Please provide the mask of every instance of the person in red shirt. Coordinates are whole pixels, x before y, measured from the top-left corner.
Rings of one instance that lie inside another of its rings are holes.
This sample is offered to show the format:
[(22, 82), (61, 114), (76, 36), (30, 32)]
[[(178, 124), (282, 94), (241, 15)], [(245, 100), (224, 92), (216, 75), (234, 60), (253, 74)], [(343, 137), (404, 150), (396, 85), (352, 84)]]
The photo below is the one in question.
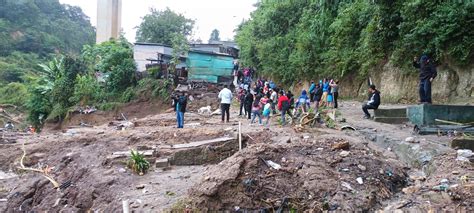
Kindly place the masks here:
[(278, 100), (278, 109), (281, 113), (282, 126), (286, 125), (285, 114), (289, 111), (290, 105), (288, 97), (284, 94), (283, 90), (282, 90), (278, 93), (280, 93)]

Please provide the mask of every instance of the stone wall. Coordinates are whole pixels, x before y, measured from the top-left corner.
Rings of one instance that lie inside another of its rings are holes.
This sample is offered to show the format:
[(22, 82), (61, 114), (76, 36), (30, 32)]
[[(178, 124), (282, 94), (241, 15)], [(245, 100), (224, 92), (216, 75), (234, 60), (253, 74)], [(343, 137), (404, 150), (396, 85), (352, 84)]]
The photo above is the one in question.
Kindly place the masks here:
[[(462, 69), (452, 66), (442, 65), (437, 67), (438, 73), (438, 77), (433, 81), (432, 92), (434, 102), (441, 103), (457, 102), (458, 103), (474, 103), (474, 67), (467, 69)], [(372, 71), (370, 75), (373, 82), (381, 92), (382, 102), (401, 103), (412, 103), (417, 102), (419, 98), (418, 91), (418, 73), (405, 74), (400, 68), (394, 66), (389, 62), (382, 66), (379, 70)], [(349, 76), (342, 79), (340, 85), (340, 96), (358, 99), (362, 99), (367, 97), (367, 79), (358, 79), (353, 76)]]

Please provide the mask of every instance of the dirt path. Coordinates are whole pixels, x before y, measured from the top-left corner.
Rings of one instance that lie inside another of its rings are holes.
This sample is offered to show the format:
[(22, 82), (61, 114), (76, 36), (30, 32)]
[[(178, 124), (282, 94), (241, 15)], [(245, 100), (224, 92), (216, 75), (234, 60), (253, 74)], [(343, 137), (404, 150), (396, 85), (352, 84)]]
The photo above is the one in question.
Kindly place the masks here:
[[(454, 209), (456, 205), (467, 209), (472, 208), (472, 196), (459, 181), (464, 174), (472, 177), (472, 166), (456, 162), (454, 151), (446, 146), (448, 138), (433, 136), (417, 137), (421, 143), (413, 144), (403, 142), (411, 133), (411, 126), (382, 124), (362, 119), (359, 102), (343, 102), (340, 110), (347, 123), (358, 128), (354, 133), (324, 128), (307, 129), (303, 132), (296, 132), (293, 128), (276, 126), (277, 118), (273, 118), (271, 127), (250, 126), (247, 119), (238, 117), (236, 106), (232, 107), (231, 124), (220, 124), (220, 116), (204, 116), (191, 112), (185, 114), (185, 129), (175, 129), (175, 113), (164, 113), (145, 116), (139, 119), (129, 118), (135, 125), (124, 130), (117, 130), (117, 120), (111, 125), (104, 124), (88, 128), (76, 128), (61, 132), (51, 132), (23, 138), (16, 144), (0, 146), (3, 153), (0, 157), (0, 211), (77, 211), (94, 210), (108, 212), (121, 212), (122, 200), (129, 200), (133, 210), (146, 212), (188, 208), (232, 210), (239, 209), (257, 210), (261, 208), (273, 209), (285, 203), (297, 209), (356, 211), (363, 210), (373, 211), (379, 209)], [(155, 150), (152, 160), (169, 159), (181, 159), (180, 164), (200, 164), (185, 166), (172, 166), (168, 168), (153, 167), (151, 171), (142, 177), (134, 174), (125, 166), (126, 158), (113, 159), (109, 157), (115, 152), (127, 152), (131, 149)], [(22, 142), (26, 143), (27, 157), (25, 164), (29, 166), (48, 165), (54, 167), (51, 173), (59, 183), (72, 183), (59, 191), (55, 190), (47, 180), (37, 174), (17, 170)], [(239, 120), (242, 124), (242, 131), (247, 148), (234, 154), (238, 148), (237, 140), (224, 143), (211, 144), (188, 150), (172, 149), (174, 145), (227, 137), (237, 137)], [(446, 177), (451, 185), (458, 184), (458, 188), (447, 195), (437, 192), (433, 194), (430, 188)], [(286, 172), (273, 171), (259, 157), (280, 164)], [(404, 194), (401, 189), (414, 186), (421, 188), (412, 194)], [(345, 142), (350, 143), (350, 148), (339, 149), (332, 146)], [(250, 195), (245, 189), (258, 189), (263, 193)], [(426, 180), (422, 182), (413, 180), (422, 175)], [(432, 203), (439, 198), (445, 199), (438, 205)], [(363, 179), (364, 184), (358, 184), (358, 177)], [(409, 201), (403, 208), (398, 206)], [(241, 183), (246, 182), (248, 187)]]

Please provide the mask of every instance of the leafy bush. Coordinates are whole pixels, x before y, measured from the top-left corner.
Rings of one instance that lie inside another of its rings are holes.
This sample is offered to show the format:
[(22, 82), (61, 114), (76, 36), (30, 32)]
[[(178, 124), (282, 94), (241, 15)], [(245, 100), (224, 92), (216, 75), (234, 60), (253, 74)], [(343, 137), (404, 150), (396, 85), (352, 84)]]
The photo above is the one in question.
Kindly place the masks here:
[(82, 55), (83, 60), (85, 61), (89, 69), (93, 69), (103, 73), (110, 73), (108, 80), (107, 78), (106, 86), (107, 92), (112, 93), (123, 92), (129, 87), (135, 85), (136, 81), (135, 77), (136, 65), (133, 58), (133, 50), (130, 43), (129, 43), (123, 38), (118, 41), (113, 40), (92, 46), (85, 46)]
[(29, 89), (30, 96), (26, 104), (28, 111), (28, 121), (29, 121), (38, 129), (40, 129), (46, 119), (49, 115), (52, 110), (52, 105), (50, 101), (49, 96), (47, 92), (48, 91), (41, 87), (33, 87)]
[(131, 155), (128, 163), (128, 167), (133, 171), (139, 175), (143, 175), (147, 172), (150, 167), (150, 163), (146, 160), (144, 155), (139, 153), (138, 151), (131, 150)]
[(22, 108), (26, 106), (26, 100), (27, 102), (29, 96), (27, 88), (24, 84), (20, 83), (10, 83), (5, 86), (0, 88), (0, 102), (3, 104), (12, 104), (17, 106), (18, 107)]
[(75, 102), (73, 103), (78, 103), (83, 106), (86, 105), (91, 105), (101, 100), (103, 93), (102, 89), (100, 85), (97, 81), (95, 77), (91, 75), (77, 75), (76, 80), (74, 88), (74, 95), (71, 97), (70, 101)]

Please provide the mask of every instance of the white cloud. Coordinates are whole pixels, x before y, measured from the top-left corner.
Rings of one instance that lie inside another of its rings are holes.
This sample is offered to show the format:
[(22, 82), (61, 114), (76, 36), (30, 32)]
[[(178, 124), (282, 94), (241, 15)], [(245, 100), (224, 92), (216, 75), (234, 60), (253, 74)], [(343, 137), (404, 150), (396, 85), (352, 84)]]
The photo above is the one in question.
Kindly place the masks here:
[[(154, 8), (162, 10), (168, 7), (172, 10), (196, 21), (194, 29), (194, 38), (200, 38), (204, 41), (207, 41), (213, 29), (219, 29), (221, 39), (232, 39), (234, 35), (233, 31), (242, 20), (250, 18), (250, 13), (255, 9), (252, 5), (258, 0), (122, 0), (122, 29), (124, 30), (126, 38), (131, 42), (135, 41), (135, 27), (141, 23), (141, 18), (148, 13), (150, 8)], [(97, 0), (60, 0), (60, 2), (81, 7), (86, 15), (90, 16), (92, 25), (96, 26)]]

